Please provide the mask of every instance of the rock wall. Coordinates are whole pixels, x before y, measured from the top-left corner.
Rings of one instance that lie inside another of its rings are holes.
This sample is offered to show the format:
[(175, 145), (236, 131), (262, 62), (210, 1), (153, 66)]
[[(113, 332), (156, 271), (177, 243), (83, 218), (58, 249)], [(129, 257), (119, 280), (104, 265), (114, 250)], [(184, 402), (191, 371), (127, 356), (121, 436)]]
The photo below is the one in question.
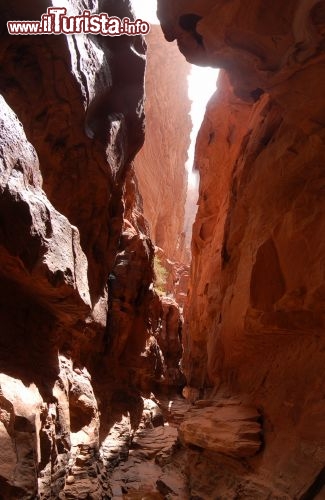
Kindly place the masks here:
[(189, 260), (184, 248), (184, 216), (187, 188), (187, 174), (185, 167), (190, 140), (190, 134), (192, 126), (189, 114), (190, 110), (190, 104), (187, 88), (187, 77), (190, 72), (190, 66), (179, 53), (176, 44), (167, 44), (159, 26), (152, 25), (150, 33), (146, 38), (148, 49), (148, 59), (145, 84), (146, 137), (144, 145), (135, 161), (136, 174), (139, 181), (139, 188), (143, 198), (144, 214), (149, 223), (151, 235), (154, 243), (165, 251), (167, 258), (185, 263)]
[[(107, 469), (120, 457), (106, 445), (111, 435), (118, 432), (120, 421), (125, 435), (121, 453), (141, 418), (143, 403), (140, 393), (150, 392), (153, 384), (160, 383), (170, 366), (165, 363), (157, 338), (162, 330), (167, 312), (153, 288), (153, 247), (143, 215), (132, 162), (144, 139), (143, 93), (145, 64), (145, 45), (142, 37), (26, 36), (8, 36), (6, 20), (40, 19), (50, 2), (40, 0), (30, 5), (18, 0), (10, 4), (0, 1), (0, 117), (0, 449), (0, 496), (7, 499), (48, 498), (110, 498)], [(74, 0), (69, 5), (68, 15), (77, 14), (86, 8), (122, 18), (131, 16), (128, 1), (113, 0), (81, 2)]]
[(325, 440), (323, 391), (324, 339), (324, 147), (325, 105), (323, 91), (325, 76), (324, 52), (325, 6), (324, 1), (252, 2), (206, 0), (202, 2), (160, 0), (158, 12), (166, 38), (177, 41), (180, 49), (189, 61), (224, 68), (216, 94), (211, 101), (197, 141), (196, 160), (201, 178), (199, 204), (192, 245), (193, 257), (189, 300), (185, 317), (184, 366), (189, 385), (195, 388), (197, 396), (207, 394), (215, 398), (234, 396), (242, 402), (257, 407), (263, 420), (264, 446), (255, 458), (233, 460), (217, 454), (191, 452), (192, 489), (204, 498), (303, 498), (322, 498), (324, 494), (324, 449)]
[[(0, 138), (0, 496), (6, 499), (51, 498), (111, 498), (109, 475), (120, 459), (126, 459), (134, 435), (151, 461), (158, 449), (166, 466), (176, 445), (176, 430), (161, 429), (135, 434), (145, 419), (162, 423), (157, 404), (143, 399), (153, 388), (183, 383), (177, 366), (182, 353), (179, 311), (173, 300), (161, 300), (154, 289), (153, 245), (150, 239), (132, 162), (144, 139), (143, 89), (146, 51), (141, 38), (28, 37), (9, 37), (4, 24), (9, 19), (39, 19), (49, 3), (41, 0), (31, 6), (19, 0), (12, 4), (0, 2)], [(189, 61), (224, 67), (218, 91), (210, 103), (198, 141), (196, 162), (201, 176), (199, 208), (194, 233), (190, 291), (186, 314), (183, 364), (189, 385), (184, 392), (195, 405), (184, 417), (184, 402), (166, 400), (165, 406), (179, 422), (183, 447), (173, 464), (186, 475), (191, 498), (310, 499), (324, 496), (325, 433), (323, 416), (324, 356), (324, 195), (324, 1), (303, 0), (286, 2), (254, 0), (249, 6), (239, 1), (160, 0), (159, 12), (166, 38), (176, 40)], [(71, 2), (71, 14), (87, 7), (121, 17), (130, 16), (128, 1), (114, 0)], [(139, 466), (140, 449), (123, 477), (123, 489)], [(161, 491), (170, 493), (171, 482), (167, 468)]]

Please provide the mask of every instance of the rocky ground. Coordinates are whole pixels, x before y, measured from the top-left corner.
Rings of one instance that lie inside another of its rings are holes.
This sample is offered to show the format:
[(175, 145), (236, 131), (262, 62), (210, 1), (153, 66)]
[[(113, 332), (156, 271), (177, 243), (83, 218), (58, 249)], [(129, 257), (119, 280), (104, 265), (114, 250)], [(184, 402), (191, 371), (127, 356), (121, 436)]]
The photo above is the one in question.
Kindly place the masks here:
[[(204, 500), (215, 498), (228, 498), (226, 483), (220, 490), (221, 497), (218, 492), (220, 476), (218, 472), (219, 465), (212, 465), (227, 460), (240, 470), (245, 467), (245, 459), (257, 455), (262, 448), (262, 417), (258, 411), (233, 398), (202, 400), (192, 403), (180, 396), (175, 395), (168, 398), (164, 396), (158, 399), (152, 395), (151, 399), (144, 399), (141, 422), (137, 430), (133, 431), (128, 416), (124, 416), (121, 421), (113, 426), (110, 434), (103, 444), (100, 451), (103, 467), (101, 471), (100, 481), (103, 489), (112, 500), (125, 499), (175, 499), (186, 500), (193, 497)], [(268, 495), (276, 494), (270, 489), (263, 490), (255, 484), (255, 498), (262, 500), (266, 491)], [(242, 489), (244, 495), (247, 488), (238, 477), (238, 490)], [(202, 466), (210, 469), (210, 475), (200, 473)], [(198, 467), (197, 471), (192, 468), (193, 461), (197, 463)], [(66, 486), (64, 498), (69, 498)], [(73, 484), (73, 477), (66, 479)], [(270, 495), (264, 498), (275, 498)]]
[[(145, 400), (141, 424), (135, 432), (131, 432), (127, 417), (121, 424), (113, 439), (102, 446), (101, 453), (106, 470), (102, 477), (109, 485), (113, 499), (131, 499), (188, 498), (187, 481), (184, 469), (183, 453), (179, 442), (177, 424), (187, 410), (188, 404), (185, 400), (179, 397), (172, 400), (158, 400), (154, 398)], [(119, 459), (120, 461), (114, 469), (114, 465)], [(116, 452), (112, 457), (112, 450)], [(127, 441), (129, 450), (125, 445)]]

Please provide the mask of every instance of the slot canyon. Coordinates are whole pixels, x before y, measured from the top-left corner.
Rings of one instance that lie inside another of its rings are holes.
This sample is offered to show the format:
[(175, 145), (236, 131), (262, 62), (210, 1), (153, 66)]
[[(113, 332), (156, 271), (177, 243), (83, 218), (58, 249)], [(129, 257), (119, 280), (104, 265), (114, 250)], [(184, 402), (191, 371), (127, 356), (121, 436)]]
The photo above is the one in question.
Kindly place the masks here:
[[(324, 280), (325, 258), (325, 0), (157, 0), (158, 22), (146, 36), (60, 35), (8, 35), (8, 20), (39, 20), (49, 7), (65, 6), (70, 15), (80, 15), (85, 11), (135, 19), (130, 0), (0, 0), (0, 500), (66, 499), (159, 500), (325, 500), (325, 284)], [(220, 68), (215, 94), (210, 98), (196, 142), (194, 167), (199, 177), (198, 199), (188, 189), (187, 157), (192, 126), (187, 81), (192, 65)], [(190, 244), (189, 212), (195, 220)]]

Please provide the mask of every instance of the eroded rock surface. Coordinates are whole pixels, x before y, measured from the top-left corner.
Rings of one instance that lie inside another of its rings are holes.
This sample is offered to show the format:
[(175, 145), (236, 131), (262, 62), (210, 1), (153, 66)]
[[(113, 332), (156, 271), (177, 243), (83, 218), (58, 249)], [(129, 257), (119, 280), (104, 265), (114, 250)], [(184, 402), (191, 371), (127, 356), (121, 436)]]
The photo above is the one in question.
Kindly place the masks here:
[[(132, 162), (144, 139), (144, 91), (145, 43), (141, 37), (32, 36), (8, 36), (5, 23), (9, 19), (39, 19), (51, 3), (41, 0), (30, 6), (21, 1), (0, 4), (0, 269), (0, 495), (4, 499), (51, 498), (109, 498), (111, 494), (108, 477), (113, 467), (127, 455), (132, 435), (140, 423), (143, 407), (141, 392), (149, 393), (154, 383), (159, 385), (166, 368), (158, 340), (164, 316), (163, 306), (153, 287), (153, 248), (144, 216)], [(67, 4), (69, 16), (85, 10), (107, 12), (109, 16), (132, 17), (128, 2), (111, 0), (81, 2), (73, 0)], [(114, 453), (112, 442), (121, 442), (121, 448)]]
[[(322, 399), (324, 352), (324, 142), (325, 102), (322, 89), (324, 85), (324, 1), (252, 2), (231, 1), (160, 0), (158, 12), (166, 38), (177, 41), (180, 49), (189, 61), (223, 68), (216, 94), (210, 102), (197, 142), (196, 161), (201, 178), (199, 204), (192, 243), (193, 259), (191, 271), (189, 300), (185, 314), (184, 355), (183, 364), (189, 385), (202, 396), (209, 387), (212, 394), (243, 396), (247, 404), (260, 408), (264, 419), (265, 447), (248, 463), (252, 473), (248, 476), (233, 463), (210, 455), (193, 462), (193, 472), (201, 459), (203, 476), (192, 486), (196, 494), (209, 482), (205, 498), (215, 498), (219, 487), (220, 498), (271, 498), (269, 488), (279, 491), (277, 498), (308, 498), (322, 493), (325, 430), (322, 420), (324, 406)], [(238, 481), (238, 477), (247, 477), (246, 485)], [(212, 470), (218, 479), (211, 481)]]
[(187, 413), (185, 421), (180, 426), (179, 432), (182, 441), (188, 445), (194, 445), (207, 450), (239, 458), (254, 456), (261, 449), (261, 439), (262, 431), (260, 423), (260, 414), (253, 408), (249, 408), (239, 404), (232, 404), (226, 401), (223, 403), (219, 401), (217, 404), (202, 401), (201, 404), (197, 403), (198, 408), (194, 408)]
[(152, 498), (188, 498), (187, 481), (185, 471), (185, 462), (179, 451), (178, 431), (176, 427), (165, 422), (163, 414), (163, 405), (159, 400), (159, 404), (147, 399), (144, 403), (144, 410), (139, 427), (132, 437), (132, 441), (127, 459), (113, 472), (110, 481), (113, 499), (119, 498), (123, 495), (129, 499), (142, 498), (148, 496)]
[(146, 38), (148, 46), (148, 62), (146, 72), (145, 92), (146, 96), (145, 107), (147, 119), (146, 124), (146, 138), (143, 146), (135, 161), (135, 167), (144, 206), (144, 214), (149, 223), (153, 242), (165, 251), (167, 257), (173, 261), (188, 262), (188, 257), (185, 251), (184, 216), (187, 188), (187, 173), (185, 167), (191, 132), (190, 105), (187, 88), (187, 78), (190, 72), (190, 66), (184, 59), (179, 52), (176, 45), (167, 44), (162, 34), (160, 26), (153, 25), (149, 34)]
[[(187, 377), (186, 401), (169, 394), (169, 383), (180, 385), (180, 313), (172, 299), (162, 301), (154, 289), (153, 250), (131, 161), (143, 142), (143, 94), (145, 50), (142, 38), (8, 37), (5, 20), (41, 17), (49, 3), (41, 0), (33, 4), (1, 2), (0, 69), (0, 171), (0, 493), (5, 499), (52, 498), (138, 498), (148, 493), (155, 498), (305, 499), (324, 496), (325, 429), (323, 416), (324, 316), (324, 120), (324, 2), (315, 0), (281, 2), (254, 0), (249, 6), (239, 1), (159, 0), (159, 12), (167, 39), (175, 39), (190, 61), (224, 67), (217, 95), (212, 99), (198, 140), (196, 161), (201, 177), (199, 208), (193, 238), (193, 259), (182, 364)], [(98, 2), (71, 1), (70, 12), (76, 14), (86, 7), (122, 17), (130, 15), (127, 1), (105, 0)], [(153, 388), (165, 389), (164, 401), (146, 400)], [(174, 425), (178, 425), (186, 446), (180, 449)], [(161, 425), (166, 414), (170, 425)]]

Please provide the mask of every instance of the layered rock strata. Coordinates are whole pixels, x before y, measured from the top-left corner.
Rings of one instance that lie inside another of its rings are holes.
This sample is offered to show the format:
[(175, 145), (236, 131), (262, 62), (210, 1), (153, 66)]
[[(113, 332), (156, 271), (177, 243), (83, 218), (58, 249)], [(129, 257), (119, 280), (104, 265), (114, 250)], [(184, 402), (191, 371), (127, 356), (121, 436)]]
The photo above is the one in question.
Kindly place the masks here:
[(137, 156), (135, 162), (136, 175), (139, 181), (139, 188), (143, 198), (144, 214), (149, 223), (152, 239), (157, 246), (163, 249), (169, 260), (188, 263), (188, 259), (185, 251), (184, 216), (187, 188), (187, 173), (185, 167), (190, 140), (191, 125), (190, 112), (190, 102), (188, 97), (187, 78), (190, 72), (190, 66), (179, 53), (176, 44), (167, 44), (159, 26), (152, 25), (150, 32), (146, 39), (148, 50), (145, 86), (146, 136), (143, 148)]
[[(201, 472), (210, 483), (208, 499), (219, 489), (222, 498), (310, 498), (324, 495), (324, 406), (322, 399), (324, 352), (324, 128), (325, 120), (324, 79), (324, 42), (325, 22), (323, 1), (249, 2), (231, 1), (160, 0), (158, 12), (166, 38), (177, 41), (180, 49), (189, 61), (224, 68), (217, 91), (210, 103), (197, 141), (196, 160), (201, 179), (199, 204), (192, 245), (193, 258), (189, 300), (185, 315), (184, 366), (189, 385), (202, 395), (208, 387), (213, 396), (240, 395), (248, 405), (260, 408), (263, 419), (264, 447), (254, 459), (248, 459), (250, 474), (238, 469), (239, 465), (224, 458), (193, 454), (191, 471), (198, 470), (198, 460), (202, 463)], [(199, 496), (198, 486), (204, 488), (204, 479), (197, 474), (192, 487)], [(279, 496), (271, 496), (265, 485), (272, 486)], [(216, 480), (213, 487), (210, 481), (214, 470)]]
[(238, 458), (244, 458), (256, 455), (260, 449), (262, 444), (261, 439), (262, 431), (260, 423), (260, 416), (255, 408), (251, 408), (226, 400), (217, 403), (204, 401), (203, 404), (197, 404), (197, 407), (188, 412), (185, 420), (180, 426), (179, 432), (181, 440), (187, 445), (194, 445), (206, 450)]

